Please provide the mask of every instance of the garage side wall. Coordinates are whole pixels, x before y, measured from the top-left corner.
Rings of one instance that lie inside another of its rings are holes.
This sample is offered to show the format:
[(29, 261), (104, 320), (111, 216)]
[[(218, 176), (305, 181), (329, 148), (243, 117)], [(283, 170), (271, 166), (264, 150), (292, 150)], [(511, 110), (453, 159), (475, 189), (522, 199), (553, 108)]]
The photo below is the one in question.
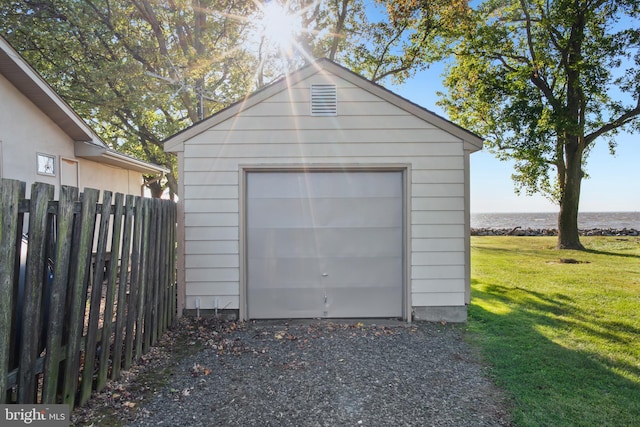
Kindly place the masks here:
[[(241, 259), (240, 252), (241, 202), (241, 175), (243, 168), (274, 166), (284, 167), (362, 165), (373, 168), (377, 165), (410, 165), (408, 181), (407, 249), (409, 302), (418, 318), (430, 317), (433, 312), (447, 321), (451, 310), (465, 313), (465, 164), (462, 140), (371, 93), (326, 71), (320, 72), (214, 126), (185, 142), (183, 155), (184, 251), (185, 309), (232, 309), (241, 311)], [(337, 86), (338, 112), (336, 116), (316, 117), (310, 115), (310, 88), (311, 84), (333, 84)]]

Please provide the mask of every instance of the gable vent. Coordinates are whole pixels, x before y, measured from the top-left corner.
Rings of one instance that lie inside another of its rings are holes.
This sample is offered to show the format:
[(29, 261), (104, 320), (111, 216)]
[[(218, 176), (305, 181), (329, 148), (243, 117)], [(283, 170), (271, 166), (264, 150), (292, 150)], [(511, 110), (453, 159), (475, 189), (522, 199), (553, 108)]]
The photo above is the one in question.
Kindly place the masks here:
[(311, 85), (311, 116), (337, 116), (337, 89), (336, 85)]

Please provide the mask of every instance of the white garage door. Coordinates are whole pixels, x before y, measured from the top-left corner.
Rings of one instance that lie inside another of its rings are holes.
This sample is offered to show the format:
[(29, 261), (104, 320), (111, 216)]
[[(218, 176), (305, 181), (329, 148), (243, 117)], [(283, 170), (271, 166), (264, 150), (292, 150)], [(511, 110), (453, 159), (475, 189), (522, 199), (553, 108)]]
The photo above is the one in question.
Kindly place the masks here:
[(247, 299), (249, 319), (282, 318), (401, 317), (403, 296), (403, 193), (402, 172), (391, 171), (373, 172), (368, 171), (330, 172), (251, 172), (247, 174), (247, 238), (248, 286)]

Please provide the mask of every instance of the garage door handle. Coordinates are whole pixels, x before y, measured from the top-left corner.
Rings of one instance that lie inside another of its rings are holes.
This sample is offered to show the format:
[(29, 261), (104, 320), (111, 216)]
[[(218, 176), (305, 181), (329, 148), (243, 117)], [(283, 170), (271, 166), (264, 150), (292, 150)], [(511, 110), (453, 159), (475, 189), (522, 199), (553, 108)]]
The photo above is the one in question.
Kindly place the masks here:
[(322, 273), (322, 277), (328, 277), (328, 273)]

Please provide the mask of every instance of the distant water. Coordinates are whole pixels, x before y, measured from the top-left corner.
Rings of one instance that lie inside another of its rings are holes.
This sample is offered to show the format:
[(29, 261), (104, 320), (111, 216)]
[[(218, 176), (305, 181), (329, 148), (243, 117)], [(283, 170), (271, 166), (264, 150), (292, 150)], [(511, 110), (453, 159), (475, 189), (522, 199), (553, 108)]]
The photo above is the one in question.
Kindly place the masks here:
[[(471, 228), (514, 228), (519, 226), (523, 229), (529, 228), (536, 229), (553, 229), (557, 228), (557, 213), (484, 213), (480, 214), (471, 214)], [(617, 229), (623, 229), (623, 228), (640, 230), (640, 212), (580, 212), (578, 221), (580, 229), (608, 228)]]

